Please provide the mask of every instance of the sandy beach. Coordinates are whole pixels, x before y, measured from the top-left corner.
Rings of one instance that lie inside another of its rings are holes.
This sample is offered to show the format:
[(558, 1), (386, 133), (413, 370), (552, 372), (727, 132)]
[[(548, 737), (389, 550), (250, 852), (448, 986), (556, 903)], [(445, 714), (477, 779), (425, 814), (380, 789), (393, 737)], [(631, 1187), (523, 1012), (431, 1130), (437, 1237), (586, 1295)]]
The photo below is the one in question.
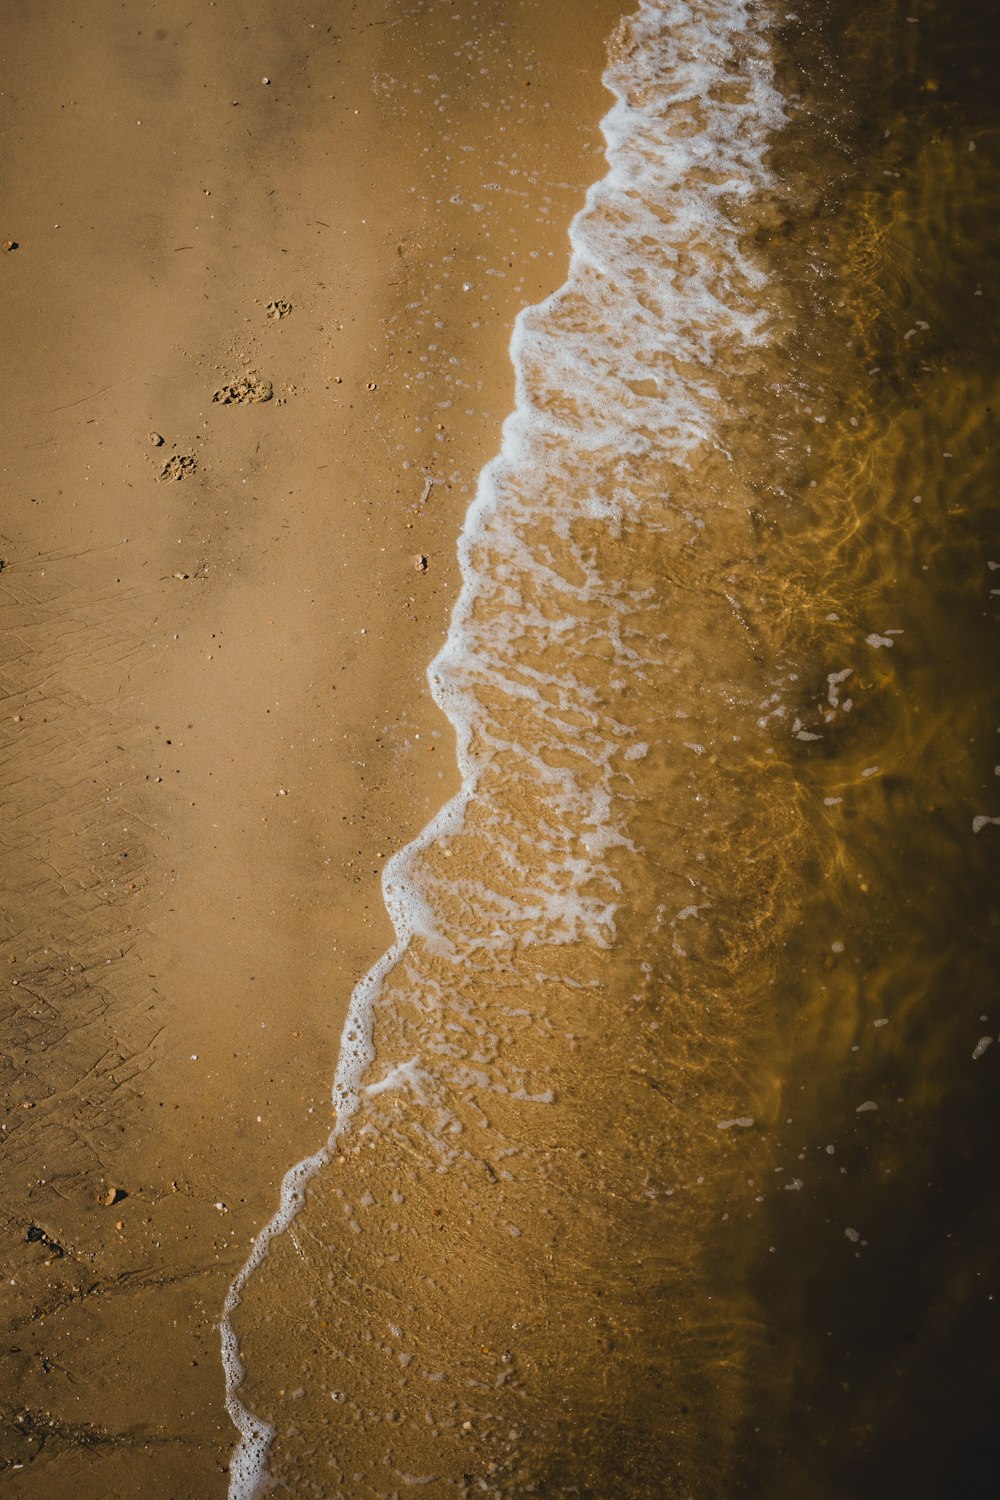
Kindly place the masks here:
[(0, 1310), (0, 1476), (24, 1500), (259, 1500), (267, 1492), (348, 1500), (575, 1495), (597, 1500), (852, 1500), (994, 1493), (998, 1208), (990, 1187), (997, 1112), (998, 797), (996, 352), (1000, 163), (995, 24), (976, 6), (697, 1), (543, 0), (159, 0), (147, 7), (10, 0), (0, 43), (0, 255), (7, 377), (0, 409)]
[[(233, 1431), (225, 1413), (216, 1327), (226, 1288), (272, 1205), (282, 1171), (315, 1145), (330, 1120), (329, 1090), (348, 992), (390, 937), (377, 881), (383, 860), (416, 832), (456, 783), (450, 738), (423, 681), (455, 596), (454, 537), (512, 398), (507, 346), (515, 313), (559, 284), (565, 269), (567, 223), (600, 169), (601, 64), (619, 7), (603, 0), (564, 14), (525, 0), (471, 6), (212, 4), (106, 9), (65, 2), (9, 14), (3, 45), (3, 275), (8, 375), (3, 413), (3, 855), (4, 1285), (3, 1462), (10, 1493), (72, 1499), (223, 1495)], [(440, 373), (458, 360), (468, 401), (444, 407)]]

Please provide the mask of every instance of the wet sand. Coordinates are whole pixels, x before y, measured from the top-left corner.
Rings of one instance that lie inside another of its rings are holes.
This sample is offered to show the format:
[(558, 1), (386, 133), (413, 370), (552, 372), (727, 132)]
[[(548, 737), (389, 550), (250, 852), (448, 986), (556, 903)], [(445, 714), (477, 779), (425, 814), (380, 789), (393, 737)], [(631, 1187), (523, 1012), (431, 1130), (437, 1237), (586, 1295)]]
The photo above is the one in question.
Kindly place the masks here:
[[(586, 501), (633, 486), (634, 520), (550, 536), (549, 470), (535, 465), (541, 518), (528, 539), (590, 590), (582, 603), (510, 586), (527, 668), (557, 664), (537, 719), (549, 769), (577, 765), (578, 716), (563, 748), (544, 739), (570, 677), (559, 629), (575, 625), (596, 718), (646, 747), (613, 782), (632, 840), (607, 858), (620, 892), (615, 942), (521, 943), (534, 911), (511, 900), (502, 923), (462, 867), (507, 896), (502, 844), (484, 813), (427, 851), (441, 910), (474, 939), (468, 971), (421, 937), (379, 999), (375, 1089), (233, 1314), (248, 1368), (241, 1396), (275, 1430), (270, 1472), (293, 1493), (384, 1496), (425, 1481), (424, 1493), (847, 1497), (993, 1493), (997, 1213), (989, 1153), (996, 1131), (996, 567), (996, 30), (971, 3), (952, 7), (801, 6), (769, 35), (788, 120), (769, 157), (775, 189), (732, 211), (763, 280), (749, 303), (774, 320), (766, 347), (675, 368), (666, 395), (707, 378), (718, 397), (705, 451), (681, 467), (665, 453), (622, 467), (617, 446), (574, 467)], [(10, 334), (3, 420), (3, 944), (4, 1477), (15, 1496), (223, 1496), (235, 1434), (224, 1412), (217, 1320), (286, 1168), (322, 1143), (347, 996), (391, 940), (378, 874), (456, 788), (454, 743), (424, 681), (458, 591), (455, 536), (514, 399), (507, 344), (516, 312), (564, 282), (569, 220), (603, 170), (600, 73), (617, 6), (379, 0), (358, 9), (166, 2), (147, 16), (13, 6), (4, 40), (1, 271)], [(495, 815), (524, 833), (523, 875), (581, 828), (547, 814), (527, 762), (497, 761)], [(665, 153), (719, 119), (698, 101), (657, 118)], [(650, 374), (624, 400), (652, 401), (677, 329), (677, 306), (661, 309)], [(718, 248), (717, 225), (678, 260), (688, 280)], [(535, 393), (564, 415), (556, 358)], [(610, 621), (642, 670), (600, 675), (617, 661)], [(516, 706), (500, 727), (505, 751), (526, 741)], [(738, 56), (714, 101), (740, 100)]]
[[(225, 1415), (216, 1326), (226, 1288), (272, 1205), (280, 1173), (327, 1129), (332, 1073), (348, 992), (390, 937), (377, 880), (382, 861), (417, 831), (456, 783), (451, 745), (422, 676), (443, 636), (456, 585), (453, 538), (512, 399), (506, 346), (515, 313), (563, 279), (566, 225), (600, 168), (601, 62), (619, 7), (601, 0), (563, 19), (537, 3), (374, 5), (336, 15), (319, 3), (192, 6), (169, 0), (147, 16), (70, 4), (18, 8), (5, 34), (3, 240), (9, 370), (3, 414), (3, 857), (4, 1289), (3, 1462), (12, 1493), (50, 1497), (221, 1496), (234, 1433)], [(440, 410), (441, 324), (467, 383), (467, 406)], [(251, 373), (271, 399), (227, 402), (212, 396)]]

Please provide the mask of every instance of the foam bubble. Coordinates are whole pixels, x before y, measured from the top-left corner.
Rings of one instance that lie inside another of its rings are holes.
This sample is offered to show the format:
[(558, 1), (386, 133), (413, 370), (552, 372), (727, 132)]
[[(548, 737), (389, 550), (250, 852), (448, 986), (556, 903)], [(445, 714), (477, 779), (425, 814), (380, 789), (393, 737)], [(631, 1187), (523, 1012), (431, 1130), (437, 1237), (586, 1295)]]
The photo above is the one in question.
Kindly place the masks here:
[[(374, 1019), (387, 977), (405, 964), (413, 943), (451, 965), (517, 945), (611, 944), (621, 889), (613, 859), (633, 847), (617, 790), (650, 748), (633, 726), (612, 717), (606, 706), (628, 680), (644, 680), (648, 667), (642, 636), (627, 624), (643, 598), (600, 572), (598, 534), (613, 541), (629, 523), (648, 522), (648, 492), (639, 477), (648, 461), (683, 472), (696, 450), (715, 441), (720, 395), (712, 371), (730, 353), (752, 350), (768, 337), (759, 268), (745, 256), (733, 207), (771, 185), (765, 153), (785, 114), (751, 0), (645, 0), (615, 36), (604, 81), (616, 101), (603, 121), (608, 169), (570, 226), (571, 259), (566, 283), (549, 298), (519, 315), (511, 339), (517, 405), (503, 426), (501, 453), (483, 471), (458, 544), (463, 583), (444, 648), (427, 671), (433, 697), (455, 728), (461, 788), (408, 847), (386, 862), (381, 884), (397, 940), (352, 993), (333, 1085), (336, 1127), (322, 1147), (285, 1174), (276, 1214), (260, 1233), (225, 1302), (221, 1328), (228, 1411), (241, 1436), (231, 1463), (230, 1500), (254, 1500), (268, 1487), (267, 1454), (275, 1433), (239, 1399), (244, 1372), (232, 1318), (250, 1278), (302, 1206), (308, 1180), (331, 1160), (336, 1140), (387, 1092), (405, 1090), (438, 1103), (441, 1160), (448, 1161), (447, 1135), (459, 1126), (445, 1105), (448, 1086), (491, 1090), (529, 1108), (551, 1103), (553, 1094), (522, 1079), (414, 1055), (380, 1059), (381, 1075), (372, 1077)], [(431, 1013), (445, 1001), (437, 980), (423, 971), (420, 1009)], [(721, 1130), (753, 1126), (744, 1116), (718, 1123)], [(523, 792), (524, 811), (508, 792), (513, 784)], [(442, 866), (443, 846), (460, 857)], [(703, 518), (686, 517), (696, 536)]]

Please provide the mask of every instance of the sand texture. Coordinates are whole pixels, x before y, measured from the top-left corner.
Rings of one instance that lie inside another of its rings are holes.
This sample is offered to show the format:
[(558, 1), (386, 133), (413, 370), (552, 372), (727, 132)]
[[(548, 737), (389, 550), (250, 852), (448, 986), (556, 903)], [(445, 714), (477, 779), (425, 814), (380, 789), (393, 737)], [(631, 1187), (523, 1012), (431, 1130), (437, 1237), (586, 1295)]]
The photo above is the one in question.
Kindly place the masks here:
[[(225, 1413), (216, 1326), (226, 1289), (272, 1205), (282, 1171), (316, 1145), (330, 1124), (329, 1090), (348, 991), (390, 938), (377, 880), (384, 858), (415, 834), (457, 782), (451, 742), (422, 676), (444, 634), (457, 583), (454, 537), (512, 399), (507, 344), (516, 310), (560, 284), (567, 259), (566, 226), (600, 168), (601, 62), (619, 7), (603, 0), (563, 13), (531, 0), (459, 6), (379, 0), (354, 7), (258, 0), (101, 7), (62, 3), (9, 6), (4, 36), (2, 285), (7, 335), (2, 453), (2, 976), (4, 1344), (2, 1453), (10, 1493), (47, 1499), (223, 1495), (233, 1433)], [(467, 399), (446, 406), (445, 372), (458, 369)]]

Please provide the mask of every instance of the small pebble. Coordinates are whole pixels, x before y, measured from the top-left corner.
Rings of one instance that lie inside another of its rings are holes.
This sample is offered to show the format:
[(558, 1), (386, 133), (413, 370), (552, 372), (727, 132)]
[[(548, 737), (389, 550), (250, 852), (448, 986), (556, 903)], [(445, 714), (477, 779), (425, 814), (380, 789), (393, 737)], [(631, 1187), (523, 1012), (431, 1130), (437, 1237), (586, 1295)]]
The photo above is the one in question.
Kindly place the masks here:
[(427, 571), (428, 564), (428, 560), (426, 556), (422, 554), (414, 555), (413, 564), (415, 570), (422, 573)]
[(147, 436), (149, 442), (152, 446), (157, 447), (162, 446), (164, 442), (164, 439), (162, 435), (154, 431), (150, 431)]
[(18, 243), (14, 239), (9, 239), (4, 242), (4, 251), (9, 253), (19, 248)]

